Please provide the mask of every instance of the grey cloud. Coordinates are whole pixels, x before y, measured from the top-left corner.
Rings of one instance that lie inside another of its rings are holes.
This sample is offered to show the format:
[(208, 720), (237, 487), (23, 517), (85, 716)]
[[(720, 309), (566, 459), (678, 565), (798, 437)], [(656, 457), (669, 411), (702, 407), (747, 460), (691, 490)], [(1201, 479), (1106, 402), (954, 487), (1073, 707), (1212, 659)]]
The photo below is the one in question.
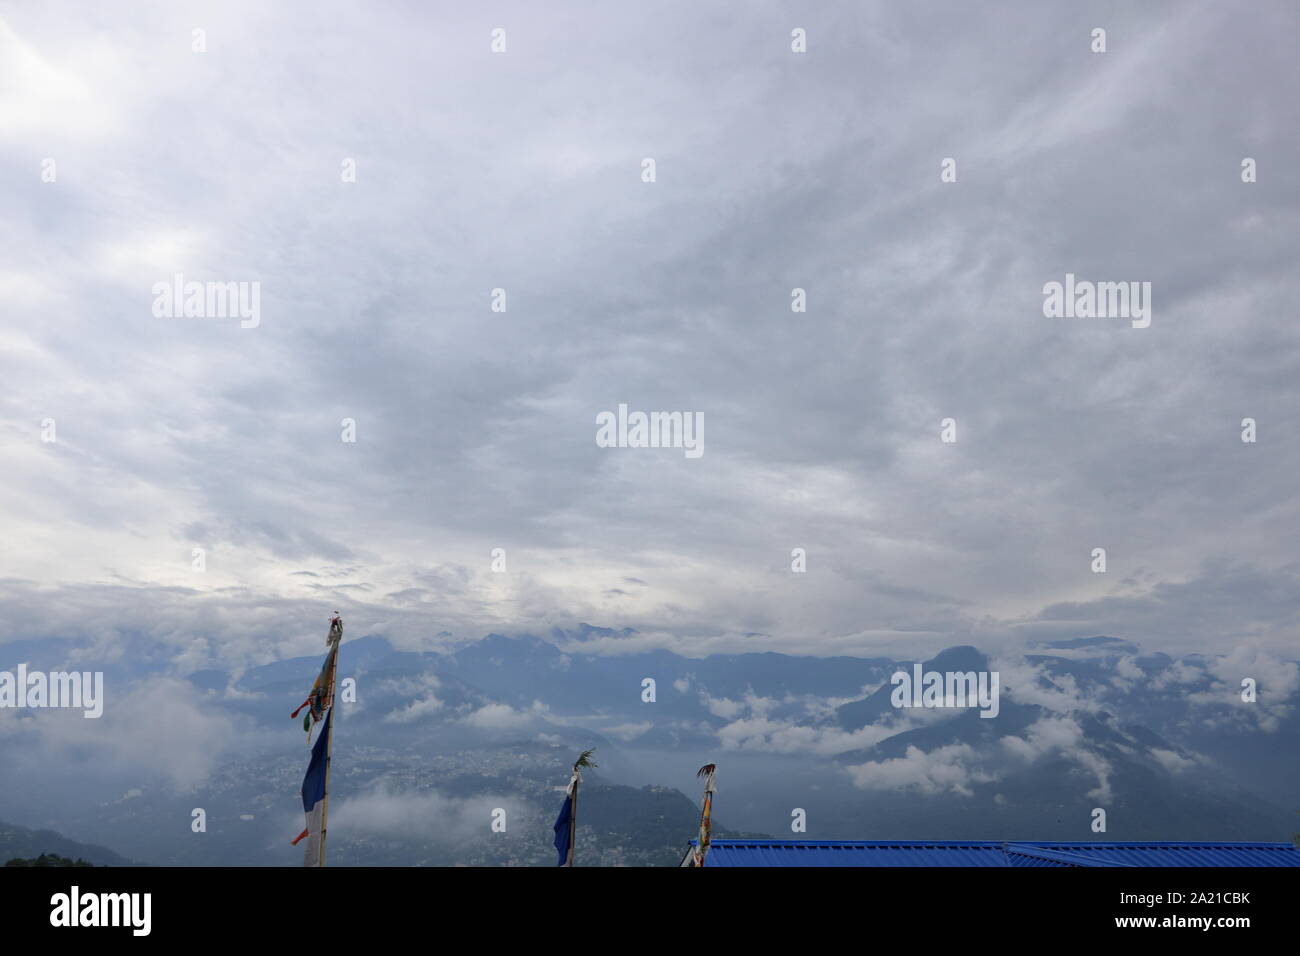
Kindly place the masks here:
[[(203, 58), (145, 14), (114, 27), (11, 10), (0, 43), (18, 81), (4, 153), (7, 328), (0, 363), (10, 545), (0, 573), (35, 583), (9, 589), (14, 622), (47, 632), (32, 610), (54, 604), (67, 627), (91, 630), (156, 611), (152, 629), (180, 631), (207, 617), (241, 655), (275, 632), (286, 650), (322, 601), (339, 602), (405, 639), (596, 622), (686, 651), (758, 646), (794, 652), (909, 651), (1003, 630), (1028, 639), (1107, 632), (1160, 648), (1215, 651), (1242, 635), (1277, 648), (1294, 639), (1294, 483), (1300, 447), (1286, 425), (1300, 400), (1294, 303), (1300, 188), (1284, 167), (1296, 150), (1290, 46), (1298, 15), (1283, 4), (1241, 12), (1167, 2), (1105, 11), (1111, 52), (1087, 52), (1092, 17), (1025, 3), (995, 12), (958, 5), (831, 5), (800, 11), (811, 51), (789, 54), (786, 8), (770, 3), (743, 21), (687, 3), (647, 9), (503, 7), (511, 52), (493, 58), (479, 17), (448, 10), (432, 32), (420, 6), (389, 7), (350, 27), (346, 72), (320, 68), (320, 51), (339, 49), (333, 22), (240, 3), (213, 20)], [(151, 282), (175, 274), (262, 282), (264, 322), (253, 331), (212, 320), (156, 320), (148, 308)], [(619, 404), (704, 412), (709, 436), (704, 458), (595, 447), (594, 415)], [(1041, 285), (1066, 273), (1154, 283), (1153, 326), (1042, 317)], [(294, 578), (346, 563), (355, 582), (313, 591)], [(210, 547), (208, 576), (197, 579), (179, 542)], [(59, 159), (60, 181), (45, 185), (34, 172), (48, 153)], [(1106, 546), (1113, 570), (1092, 576), (1087, 554)], [(488, 574), (491, 548), (508, 549), (510, 574)], [(1260, 182), (1239, 182), (1244, 155), (1259, 158)], [(1257, 445), (1236, 438), (1244, 416), (1260, 421)], [(659, 182), (638, 181), (641, 157), (657, 158)], [(791, 547), (808, 549), (808, 574), (789, 571)], [(41, 445), (38, 424), (56, 417), (60, 442)], [(958, 183), (938, 182), (943, 157), (958, 159)], [(959, 422), (955, 446), (937, 440), (945, 416)], [(357, 183), (338, 181), (343, 157), (358, 159)], [(790, 313), (794, 286), (808, 289), (809, 312)], [(509, 292), (507, 313), (487, 309), (495, 287)], [(347, 417), (357, 420), (357, 443), (338, 440)]]

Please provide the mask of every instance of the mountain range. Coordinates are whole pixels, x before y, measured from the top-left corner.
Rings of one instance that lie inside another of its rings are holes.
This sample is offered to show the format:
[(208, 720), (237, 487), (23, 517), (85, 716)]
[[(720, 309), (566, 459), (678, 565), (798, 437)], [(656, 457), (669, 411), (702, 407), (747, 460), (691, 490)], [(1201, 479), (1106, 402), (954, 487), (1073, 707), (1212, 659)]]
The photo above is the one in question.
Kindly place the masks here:
[[(440, 651), (401, 651), (376, 635), (344, 642), (340, 659), (341, 688), (332, 775), (330, 858), (339, 864), (552, 864), (551, 829), (574, 754), (594, 746), (600, 768), (583, 778), (578, 859), (592, 865), (676, 865), (699, 816), (694, 770), (718, 762), (717, 833), (830, 839), (1289, 840), (1300, 799), (1295, 663), (1275, 662), (1262, 673), (1256, 659), (1146, 656), (1131, 642), (1104, 636), (1038, 645), (1008, 656), (955, 645), (920, 663), (924, 672), (998, 672), (1002, 699), (993, 720), (970, 708), (898, 708), (889, 677), (919, 662), (881, 658), (819, 658), (767, 653), (689, 657), (617, 646), (632, 633), (588, 628), (544, 635), (494, 636)], [(287, 842), (302, 826), (297, 793), (308, 754), (302, 728), (287, 715), (301, 703), (324, 655), (294, 658), (240, 671), (207, 668), (181, 674), (147, 646), (128, 664), (118, 660), (108, 678), (141, 728), (116, 720), (112, 697), (95, 733), (162, 733), (130, 705), (141, 698), (175, 708), (178, 729), (192, 722), (203, 760), (182, 780), (175, 770), (192, 756), (164, 733), (155, 755), (128, 752), (129, 760), (99, 759), (84, 730), (72, 745), (55, 733), (22, 728), (59, 749), (63, 762), (33, 763), (0, 794), (0, 816), (113, 846), (122, 855), (160, 865), (295, 865), (301, 857)], [(79, 647), (0, 644), (0, 658), (53, 670)], [(1241, 680), (1258, 681), (1258, 701), (1241, 700)], [(23, 735), (0, 734), (0, 753), (7, 756)], [(52, 844), (25, 852), (64, 852)], [(504, 811), (504, 833), (490, 825)]]

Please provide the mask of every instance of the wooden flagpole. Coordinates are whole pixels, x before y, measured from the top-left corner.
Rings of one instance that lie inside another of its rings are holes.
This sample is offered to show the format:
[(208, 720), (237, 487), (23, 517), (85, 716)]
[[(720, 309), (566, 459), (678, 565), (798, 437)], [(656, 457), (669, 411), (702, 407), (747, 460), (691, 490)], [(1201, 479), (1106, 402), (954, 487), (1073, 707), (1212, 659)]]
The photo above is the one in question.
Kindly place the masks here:
[(716, 764), (706, 764), (697, 773), (697, 777), (704, 778), (705, 782), (704, 800), (701, 814), (701, 818), (696, 850), (696, 866), (704, 866), (706, 857), (711, 843), (711, 821), (712, 795), (714, 791), (714, 774), (716, 770)]
[(571, 813), (569, 829), (569, 855), (565, 866), (572, 867), (576, 856), (576, 816), (579, 786), (581, 777), (581, 769), (598, 767), (590, 758), (594, 750), (586, 750), (581, 753), (575, 762), (572, 769), (573, 776), (572, 781), (573, 790), (570, 809)]
[(578, 793), (580, 781), (580, 774), (575, 763), (574, 771), (573, 788), (569, 834), (569, 854), (566, 866), (573, 867), (576, 854), (576, 816), (578, 801)]
[(324, 790), (318, 866), (326, 867), (326, 843), (329, 802), (329, 786), (330, 766), (332, 762), (332, 741), (334, 726), (332, 715), (337, 671), (338, 649), (342, 635), (342, 622), (337, 612), (331, 623), (329, 640), (333, 646), (333, 655), (330, 671), (327, 698), (330, 704), (329, 708), (324, 781)]

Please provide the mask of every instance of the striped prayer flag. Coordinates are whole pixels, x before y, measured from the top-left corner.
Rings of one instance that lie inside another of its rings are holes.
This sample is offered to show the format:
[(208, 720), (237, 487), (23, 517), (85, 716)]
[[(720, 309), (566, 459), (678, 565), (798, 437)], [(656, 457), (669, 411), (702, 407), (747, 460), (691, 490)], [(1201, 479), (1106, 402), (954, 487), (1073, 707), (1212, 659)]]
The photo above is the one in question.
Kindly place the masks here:
[(301, 792), (307, 827), (292, 841), (295, 846), (306, 837), (307, 843), (304, 853), (304, 866), (320, 866), (320, 851), (326, 790), (326, 778), (329, 761), (328, 744), (332, 709), (326, 713), (324, 725), (312, 750), (312, 756), (303, 782)]
[(304, 730), (309, 733), (316, 722), (321, 720), (326, 711), (332, 707), (332, 696), (334, 684), (334, 676), (333, 672), (338, 652), (338, 644), (336, 641), (331, 648), (307, 698), (300, 707), (291, 714), (291, 718), (296, 718), (303, 709), (310, 707), (308, 714), (304, 716)]

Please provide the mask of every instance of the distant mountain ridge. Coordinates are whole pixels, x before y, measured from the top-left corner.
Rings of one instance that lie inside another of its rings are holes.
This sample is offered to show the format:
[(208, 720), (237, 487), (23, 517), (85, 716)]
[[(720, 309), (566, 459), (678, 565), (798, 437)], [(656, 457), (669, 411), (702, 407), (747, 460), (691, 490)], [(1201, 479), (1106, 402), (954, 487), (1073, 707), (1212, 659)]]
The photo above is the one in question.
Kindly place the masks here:
[(101, 846), (77, 842), (49, 829), (35, 830), (17, 826), (0, 821), (0, 864), (14, 858), (36, 858), (43, 854), (52, 854), (76, 860), (81, 859), (94, 865), (127, 867), (139, 865), (113, 851)]
[[(356, 700), (340, 703), (334, 783), (340, 805), (374, 809), (375, 818), (410, 821), (396, 831), (339, 816), (339, 863), (544, 865), (558, 794), (576, 751), (595, 746), (602, 770), (587, 781), (581, 819), (587, 860), (664, 862), (668, 844), (691, 837), (698, 808), (693, 772), (706, 761), (720, 764), (717, 818), (735, 830), (782, 835), (795, 809), (807, 812), (806, 839), (1289, 839), (1300, 798), (1298, 699), (1265, 695), (1270, 721), (1236, 700), (1236, 672), (1220, 659), (1143, 654), (1135, 643), (1107, 636), (1032, 643), (1021, 652), (993, 659), (972, 645), (952, 646), (924, 660), (796, 656), (767, 652), (688, 658), (663, 650), (593, 653), (634, 633), (589, 627), (541, 636), (492, 634), (445, 651), (402, 651), (373, 634), (344, 641), (339, 676), (355, 680)], [(165, 780), (120, 779), (106, 793), (140, 792), (128, 800), (98, 801), (67, 810), (69, 827), (152, 862), (186, 865), (294, 864), (285, 839), (301, 827), (302, 733), (288, 716), (303, 700), (325, 654), (315, 653), (237, 672), (209, 669), (187, 674), (197, 704), (239, 727), (241, 748), (224, 754), (199, 800), (170, 790)], [(988, 720), (974, 710), (906, 711), (892, 706), (890, 675), (919, 663), (925, 672), (1002, 670), (1000, 713)], [(17, 805), (22, 820), (48, 819), (39, 782), (31, 779), (0, 795), (0, 814)], [(159, 832), (157, 819), (175, 819), (182, 833), (194, 805), (207, 808), (209, 833), (188, 838)], [(510, 806), (510, 832), (480, 843), (475, 835), (492, 807)], [(118, 666), (138, 675), (160, 658), (153, 646)], [(1088, 829), (1095, 808), (1107, 810), (1108, 830)], [(13, 645), (0, 645), (1, 667)]]

